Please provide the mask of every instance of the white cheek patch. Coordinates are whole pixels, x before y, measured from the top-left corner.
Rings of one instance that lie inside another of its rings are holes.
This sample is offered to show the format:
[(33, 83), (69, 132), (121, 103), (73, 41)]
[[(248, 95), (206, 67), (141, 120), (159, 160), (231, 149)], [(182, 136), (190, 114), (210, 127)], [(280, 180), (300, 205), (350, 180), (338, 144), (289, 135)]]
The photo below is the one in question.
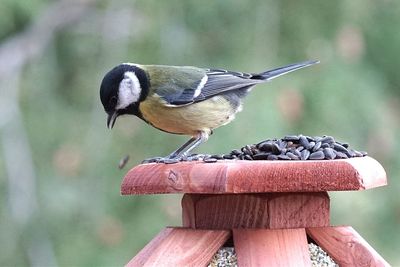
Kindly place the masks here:
[(123, 109), (132, 104), (138, 101), (140, 97), (141, 91), (140, 83), (137, 77), (134, 72), (125, 72), (124, 75), (124, 79), (120, 82), (119, 89), (118, 98), (118, 102), (116, 106), (117, 109)]

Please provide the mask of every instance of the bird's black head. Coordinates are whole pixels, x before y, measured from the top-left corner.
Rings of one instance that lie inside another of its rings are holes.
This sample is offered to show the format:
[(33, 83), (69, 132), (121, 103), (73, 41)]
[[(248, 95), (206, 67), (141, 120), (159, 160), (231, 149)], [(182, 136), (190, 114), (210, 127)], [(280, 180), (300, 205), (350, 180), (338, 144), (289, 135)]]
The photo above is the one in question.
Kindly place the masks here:
[(105, 110), (108, 115), (107, 124), (108, 128), (112, 128), (118, 116), (125, 114), (139, 115), (138, 107), (140, 102), (144, 100), (147, 96), (149, 87), (149, 80), (144, 70), (137, 65), (129, 63), (125, 63), (115, 67), (104, 76), (100, 88), (100, 98)]

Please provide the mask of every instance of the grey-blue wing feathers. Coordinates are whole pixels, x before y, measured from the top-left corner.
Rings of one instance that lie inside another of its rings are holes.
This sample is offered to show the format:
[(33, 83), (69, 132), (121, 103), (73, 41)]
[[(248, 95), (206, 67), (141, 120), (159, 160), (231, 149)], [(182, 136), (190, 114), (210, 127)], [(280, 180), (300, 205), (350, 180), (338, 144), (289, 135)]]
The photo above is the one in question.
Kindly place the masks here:
[(160, 95), (166, 101), (168, 105), (175, 106), (180, 106), (202, 101), (225, 92), (232, 91), (236, 91), (240, 94), (240, 90), (246, 90), (260, 83), (266, 82), (272, 79), (293, 71), (318, 63), (320, 61), (307, 61), (299, 63), (291, 64), (286, 66), (263, 72), (256, 74), (237, 72), (220, 69), (203, 69), (204, 75), (200, 77), (190, 83), (185, 85), (185, 89), (179, 85), (186, 83), (176, 82), (173, 90), (168, 93)]

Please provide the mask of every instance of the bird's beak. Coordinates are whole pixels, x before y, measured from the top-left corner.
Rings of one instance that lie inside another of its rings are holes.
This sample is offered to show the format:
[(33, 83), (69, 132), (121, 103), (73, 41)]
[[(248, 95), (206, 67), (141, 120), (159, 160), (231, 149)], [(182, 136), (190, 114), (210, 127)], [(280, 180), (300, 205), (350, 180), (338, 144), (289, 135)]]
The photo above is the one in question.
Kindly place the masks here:
[(114, 125), (116, 120), (119, 115), (117, 111), (112, 111), (108, 113), (107, 123), (107, 127), (110, 129), (112, 129)]

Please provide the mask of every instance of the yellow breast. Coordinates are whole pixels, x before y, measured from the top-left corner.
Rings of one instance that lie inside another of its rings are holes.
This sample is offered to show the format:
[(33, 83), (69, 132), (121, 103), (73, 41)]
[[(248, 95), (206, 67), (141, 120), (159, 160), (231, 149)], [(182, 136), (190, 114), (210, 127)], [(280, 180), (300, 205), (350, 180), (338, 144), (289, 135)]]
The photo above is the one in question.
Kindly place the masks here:
[(165, 131), (178, 134), (195, 135), (200, 131), (204, 131), (210, 133), (211, 130), (228, 123), (233, 120), (236, 112), (229, 103), (223, 96), (215, 96), (207, 100), (184, 106), (176, 107), (167, 106), (164, 100), (155, 94), (147, 97), (147, 99), (140, 104), (139, 108), (145, 120), (149, 122), (155, 127)]

